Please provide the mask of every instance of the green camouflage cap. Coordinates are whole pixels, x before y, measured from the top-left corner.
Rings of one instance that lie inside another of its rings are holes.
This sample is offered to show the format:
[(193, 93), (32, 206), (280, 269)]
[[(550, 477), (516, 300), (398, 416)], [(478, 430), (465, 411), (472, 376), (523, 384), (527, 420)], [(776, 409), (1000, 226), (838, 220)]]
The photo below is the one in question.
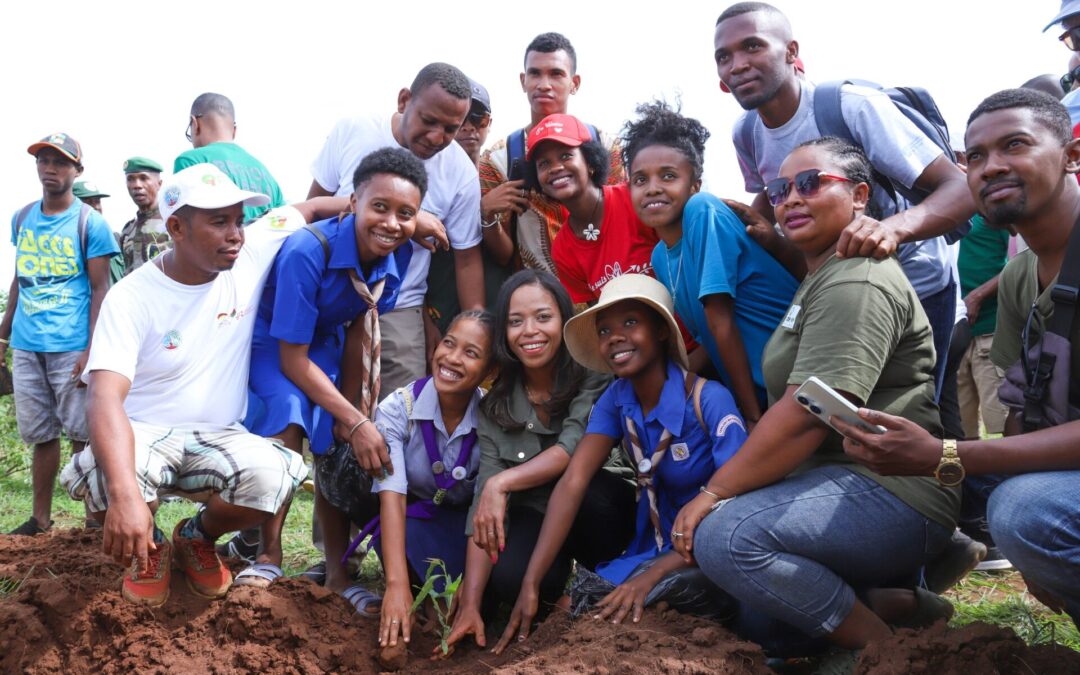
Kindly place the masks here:
[(123, 169), (126, 174), (142, 172), (146, 172), (163, 173), (163, 167), (156, 162), (148, 158), (139, 156), (135, 156), (126, 160), (123, 165)]
[(75, 182), (72, 189), (74, 196), (79, 199), (99, 197), (100, 198), (105, 198), (111, 195), (103, 193), (93, 181), (88, 181), (84, 180)]

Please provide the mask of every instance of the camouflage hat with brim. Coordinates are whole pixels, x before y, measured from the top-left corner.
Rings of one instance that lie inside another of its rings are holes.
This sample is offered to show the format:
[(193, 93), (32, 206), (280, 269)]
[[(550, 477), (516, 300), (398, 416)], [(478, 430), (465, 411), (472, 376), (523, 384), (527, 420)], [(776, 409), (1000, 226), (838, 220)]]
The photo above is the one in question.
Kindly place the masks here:
[(73, 138), (64, 133), (57, 133), (46, 137), (28, 147), (28, 153), (36, 157), (43, 148), (49, 147), (54, 149), (76, 164), (81, 166), (82, 154), (80, 144)]
[(100, 191), (96, 183), (89, 181), (76, 181), (73, 186), (72, 191), (75, 197), (80, 199), (91, 198), (105, 198), (111, 195)]
[(144, 172), (162, 173), (164, 169), (160, 164), (151, 159), (140, 156), (134, 156), (124, 161), (123, 170), (125, 174)]

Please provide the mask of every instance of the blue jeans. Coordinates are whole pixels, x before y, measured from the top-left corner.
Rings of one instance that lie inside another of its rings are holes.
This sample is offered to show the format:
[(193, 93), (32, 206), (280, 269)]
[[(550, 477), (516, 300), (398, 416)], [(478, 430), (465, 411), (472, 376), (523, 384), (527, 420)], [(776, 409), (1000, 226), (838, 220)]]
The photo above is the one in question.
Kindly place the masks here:
[(1076, 624), (1080, 625), (1080, 501), (1078, 497), (1080, 471), (1061, 471), (1019, 475), (1001, 482), (989, 497), (988, 512), (990, 530), (995, 542), (1004, 555), (1031, 581), (1064, 600), (1066, 611)]
[(932, 330), (935, 351), (937, 360), (934, 367), (935, 391), (935, 402), (939, 401), (944, 382), (945, 369), (948, 358), (949, 347), (956, 322), (956, 283), (954, 279), (942, 290), (925, 297), (920, 297), (920, 301), (929, 321)]
[(714, 582), (746, 606), (815, 637), (833, 633), (850, 613), (860, 591), (909, 583), (911, 587), (920, 567), (942, 549), (951, 535), (951, 530), (923, 516), (877, 483), (842, 466), (833, 465), (816, 469), (736, 498), (703, 520), (694, 535), (694, 553), (700, 568)]

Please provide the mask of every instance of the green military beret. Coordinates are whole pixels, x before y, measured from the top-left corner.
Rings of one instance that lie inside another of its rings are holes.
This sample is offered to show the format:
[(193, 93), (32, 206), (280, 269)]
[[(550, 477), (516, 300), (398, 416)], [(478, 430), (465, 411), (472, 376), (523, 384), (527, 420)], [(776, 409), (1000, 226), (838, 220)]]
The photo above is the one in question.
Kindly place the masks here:
[(159, 173), (163, 172), (163, 167), (156, 162), (148, 158), (139, 156), (135, 156), (126, 160), (123, 165), (123, 169), (126, 174), (141, 172), (152, 172)]
[(91, 181), (78, 181), (74, 183), (72, 190), (75, 197), (80, 199), (97, 197), (102, 198), (109, 197), (109, 195), (100, 191), (96, 184)]

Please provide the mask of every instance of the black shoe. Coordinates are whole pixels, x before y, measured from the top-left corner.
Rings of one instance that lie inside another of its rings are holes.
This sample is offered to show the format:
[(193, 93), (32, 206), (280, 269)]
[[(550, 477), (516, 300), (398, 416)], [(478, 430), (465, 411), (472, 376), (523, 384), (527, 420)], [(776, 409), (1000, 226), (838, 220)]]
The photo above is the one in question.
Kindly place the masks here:
[(1000, 571), (1013, 569), (1013, 564), (1003, 555), (998, 547), (991, 545), (987, 547), (987, 553), (985, 557), (974, 569), (976, 571)]
[(322, 561), (313, 565), (297, 576), (304, 577), (321, 586), (325, 585), (326, 577), (326, 562)]
[(32, 515), (28, 520), (7, 534), (11, 535), (34, 536), (45, 533), (52, 526), (54, 521), (50, 521), (48, 526), (43, 529)]
[(222, 558), (229, 558), (240, 559), (250, 564), (254, 563), (258, 552), (260, 543), (258, 538), (251, 542), (244, 538), (244, 532), (237, 532), (232, 538), (223, 544), (219, 544), (216, 548), (217, 554)]
[(924, 575), (924, 586), (935, 594), (940, 594), (951, 588), (975, 568), (987, 556), (987, 547), (956, 530), (941, 553), (927, 564)]

